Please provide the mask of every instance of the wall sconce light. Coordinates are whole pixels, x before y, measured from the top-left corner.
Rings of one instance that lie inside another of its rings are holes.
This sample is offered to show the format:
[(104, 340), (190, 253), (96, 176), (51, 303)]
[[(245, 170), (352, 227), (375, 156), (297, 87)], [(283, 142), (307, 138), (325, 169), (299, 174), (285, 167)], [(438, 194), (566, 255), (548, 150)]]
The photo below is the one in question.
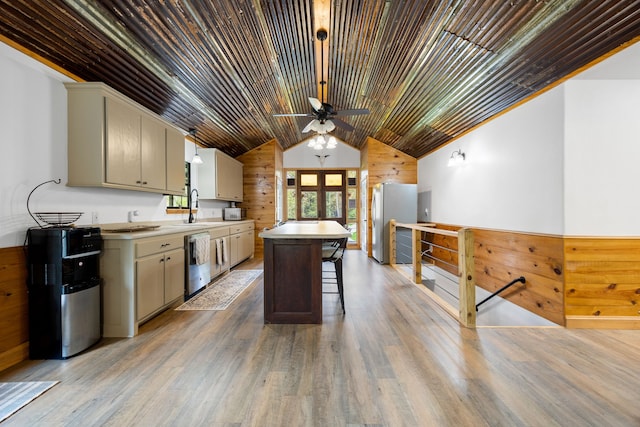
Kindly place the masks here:
[(192, 159), (191, 163), (194, 164), (202, 164), (203, 162), (202, 158), (200, 157), (198, 153), (197, 136), (197, 131), (194, 127), (189, 129), (189, 134), (194, 137), (195, 151), (195, 153)]
[(465, 153), (462, 152), (460, 148), (452, 153), (448, 161), (448, 167), (456, 166), (462, 164), (465, 160)]

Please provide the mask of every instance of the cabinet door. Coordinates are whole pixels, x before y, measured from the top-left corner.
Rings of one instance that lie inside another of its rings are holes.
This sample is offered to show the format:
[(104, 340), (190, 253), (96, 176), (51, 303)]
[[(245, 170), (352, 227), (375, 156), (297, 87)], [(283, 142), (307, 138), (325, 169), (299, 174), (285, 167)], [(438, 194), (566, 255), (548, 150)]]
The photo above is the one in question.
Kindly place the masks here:
[(224, 200), (237, 201), (242, 201), (243, 197), (243, 164), (227, 156), (223, 152), (216, 151), (216, 159), (215, 166), (217, 198)]
[(185, 140), (183, 135), (178, 131), (171, 128), (166, 128), (166, 187), (167, 193), (180, 195), (185, 193)]
[(142, 115), (141, 120), (141, 144), (140, 148), (141, 152), (141, 187), (164, 190), (166, 186), (166, 137), (165, 125), (161, 122), (148, 116)]
[(254, 241), (253, 230), (252, 230), (241, 233), (240, 235), (238, 251), (238, 261), (243, 260), (248, 258), (253, 255), (254, 247)]
[(185, 289), (184, 277), (185, 271), (185, 259), (184, 250), (180, 249), (165, 253), (165, 261), (164, 265), (165, 269), (164, 281), (165, 285), (164, 290), (164, 303), (166, 304), (171, 302), (184, 295)]
[(164, 254), (159, 254), (140, 259), (136, 263), (136, 290), (137, 312), (137, 320), (141, 320), (164, 305), (164, 277), (165, 263)]
[(239, 259), (238, 253), (238, 249), (240, 245), (240, 240), (241, 234), (234, 234), (229, 236), (229, 246), (228, 244), (229, 252), (229, 258), (228, 256), (230, 266), (234, 266), (238, 263)]
[(140, 140), (141, 114), (135, 109), (120, 101), (110, 98), (106, 98), (106, 143), (105, 147), (106, 161), (106, 174), (105, 179), (107, 183), (135, 186), (139, 186), (141, 181), (141, 163)]

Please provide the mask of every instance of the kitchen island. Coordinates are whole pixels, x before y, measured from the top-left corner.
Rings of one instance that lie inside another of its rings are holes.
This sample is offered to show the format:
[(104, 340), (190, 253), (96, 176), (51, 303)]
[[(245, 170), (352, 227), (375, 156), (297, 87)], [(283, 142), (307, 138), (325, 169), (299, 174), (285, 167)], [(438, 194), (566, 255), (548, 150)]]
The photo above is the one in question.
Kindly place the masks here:
[(322, 245), (324, 241), (348, 237), (351, 233), (335, 221), (311, 221), (307, 222), (289, 222), (273, 229), (263, 231), (258, 235), (264, 239), (264, 323), (302, 324), (307, 323), (322, 323)]

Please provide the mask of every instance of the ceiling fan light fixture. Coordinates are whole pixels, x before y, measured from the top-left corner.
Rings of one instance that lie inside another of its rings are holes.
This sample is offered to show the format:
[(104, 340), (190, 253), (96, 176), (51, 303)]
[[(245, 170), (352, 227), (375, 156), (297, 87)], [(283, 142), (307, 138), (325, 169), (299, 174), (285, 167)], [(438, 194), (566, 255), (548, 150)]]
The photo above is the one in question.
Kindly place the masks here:
[(322, 150), (324, 147), (324, 140), (320, 139), (319, 136), (315, 136), (317, 137), (314, 137), (309, 140), (308, 147), (313, 149), (316, 150)]
[(314, 137), (310, 139), (307, 145), (310, 148), (317, 150), (329, 149), (333, 149), (337, 147), (337, 141), (335, 137), (330, 135), (323, 134), (319, 134)]
[(336, 125), (346, 131), (353, 131), (355, 128), (337, 117), (356, 115), (362, 115), (371, 113), (368, 109), (357, 109), (337, 110), (330, 104), (326, 100), (325, 94), (327, 79), (325, 75), (327, 72), (324, 67), (324, 41), (326, 41), (328, 36), (327, 30), (323, 28), (319, 28), (316, 34), (317, 39), (320, 43), (320, 69), (318, 82), (320, 99), (310, 96), (309, 95), (308, 100), (314, 112), (308, 114), (298, 113), (294, 113), (274, 114), (274, 116), (307, 117), (314, 118), (302, 129), (302, 133), (306, 133), (313, 131), (319, 134), (326, 134), (336, 129)]

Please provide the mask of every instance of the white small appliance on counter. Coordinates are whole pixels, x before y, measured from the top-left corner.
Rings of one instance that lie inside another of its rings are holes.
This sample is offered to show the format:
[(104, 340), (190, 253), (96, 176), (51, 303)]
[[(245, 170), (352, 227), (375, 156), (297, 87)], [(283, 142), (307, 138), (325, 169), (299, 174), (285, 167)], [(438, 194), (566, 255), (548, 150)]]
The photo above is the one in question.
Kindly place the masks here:
[(231, 202), (231, 207), (224, 208), (223, 213), (223, 219), (226, 221), (238, 221), (246, 219), (246, 209), (236, 207), (235, 202)]

